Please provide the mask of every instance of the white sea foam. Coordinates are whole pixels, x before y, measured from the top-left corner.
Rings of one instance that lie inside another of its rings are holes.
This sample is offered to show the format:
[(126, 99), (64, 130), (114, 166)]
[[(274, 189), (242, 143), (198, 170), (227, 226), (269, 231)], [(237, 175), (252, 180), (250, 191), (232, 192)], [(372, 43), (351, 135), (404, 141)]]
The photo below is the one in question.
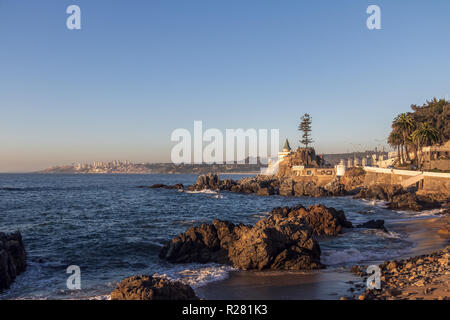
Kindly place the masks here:
[(201, 189), (203, 190), (195, 191), (190, 191), (188, 190), (183, 192), (190, 194), (218, 194), (218, 192), (210, 189)]
[(165, 277), (171, 280), (176, 280), (181, 281), (188, 284), (194, 288), (197, 288), (207, 284), (208, 283), (225, 279), (228, 277), (229, 272), (235, 270), (235, 269), (229, 266), (226, 266), (214, 264), (201, 265), (193, 264), (192, 265), (176, 266), (173, 268), (164, 271), (164, 273), (157, 273), (154, 275)]
[(376, 207), (387, 208), (387, 206), (388, 202), (383, 200), (373, 200), (361, 199), (359, 200), (368, 205), (374, 206)]
[(419, 211), (397, 211), (398, 213), (411, 217), (424, 217), (431, 216), (429, 217), (435, 216), (439, 216), (441, 212), (445, 210), (446, 209), (440, 208), (436, 208), (438, 209), (434, 209)]
[(374, 261), (386, 260), (394, 257), (399, 256), (407, 251), (407, 249), (401, 250), (387, 250), (375, 251), (373, 250), (361, 251), (355, 248), (347, 248), (349, 249), (333, 250), (323, 250), (321, 257), (321, 262), (327, 265), (338, 265), (342, 264), (363, 262)]
[(378, 229), (364, 229), (360, 231), (363, 234), (376, 235), (380, 237), (387, 238), (397, 239), (401, 239), (402, 237), (399, 233), (392, 231), (385, 232), (385, 231)]

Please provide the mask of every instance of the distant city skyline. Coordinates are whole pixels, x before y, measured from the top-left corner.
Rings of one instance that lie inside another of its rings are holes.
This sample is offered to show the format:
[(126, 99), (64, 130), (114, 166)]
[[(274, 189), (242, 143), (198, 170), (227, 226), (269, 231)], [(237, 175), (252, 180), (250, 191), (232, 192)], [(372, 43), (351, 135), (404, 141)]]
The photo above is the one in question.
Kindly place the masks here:
[[(304, 2), (296, 0), (276, 1), (195, 1), (135, 0), (132, 5), (126, 1), (49, 0), (45, 1), (0, 0), (0, 172), (27, 172), (77, 162), (110, 161), (114, 159), (126, 159), (132, 162), (169, 162), (172, 147), (171, 134), (177, 128), (193, 129), (194, 120), (202, 120), (206, 128), (280, 129), (280, 148), (287, 137), (294, 149), (299, 145), (300, 133), (296, 130), (302, 114), (309, 113), (312, 117), (312, 135), (317, 153), (341, 153), (385, 147), (392, 120), (398, 113), (410, 111), (410, 104), (422, 104), (434, 97), (449, 99), (450, 91), (450, 69), (447, 14), (450, 10), (449, 1), (375, 1), (353, 0)], [(68, 30), (66, 8), (74, 3), (82, 9), (81, 30)], [(369, 30), (366, 25), (367, 7), (374, 4), (381, 8), (381, 30)]]

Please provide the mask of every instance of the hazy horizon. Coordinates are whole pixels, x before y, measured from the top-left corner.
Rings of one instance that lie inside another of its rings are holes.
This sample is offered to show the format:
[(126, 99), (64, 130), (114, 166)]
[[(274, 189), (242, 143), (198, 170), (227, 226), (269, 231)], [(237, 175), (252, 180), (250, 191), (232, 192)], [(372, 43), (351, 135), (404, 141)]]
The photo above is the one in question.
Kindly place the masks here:
[[(294, 149), (301, 136), (297, 129), (301, 114), (312, 114), (314, 147), (317, 153), (340, 153), (369, 150), (385, 145), (393, 116), (410, 110), (410, 104), (422, 104), (435, 97), (448, 99), (450, 92), (448, 74), (450, 69), (447, 14), (450, 10), (449, 1), (410, 1), (406, 2), (352, 0), (304, 2), (289, 0), (282, 3), (273, 1), (214, 1), (198, 0), (191, 2), (157, 0), (149, 2), (136, 0), (131, 5), (125, 1), (50, 0), (46, 1), (0, 0), (0, 109), (0, 172), (28, 172), (75, 162), (90, 163), (94, 161), (127, 160), (134, 162), (170, 162), (171, 132), (179, 127), (193, 131), (193, 120), (202, 120), (205, 128), (280, 129), (280, 147), (287, 137)], [(368, 30), (366, 9), (371, 3), (381, 7), (382, 30)], [(66, 8), (74, 4), (81, 6), (82, 30), (68, 30)]]

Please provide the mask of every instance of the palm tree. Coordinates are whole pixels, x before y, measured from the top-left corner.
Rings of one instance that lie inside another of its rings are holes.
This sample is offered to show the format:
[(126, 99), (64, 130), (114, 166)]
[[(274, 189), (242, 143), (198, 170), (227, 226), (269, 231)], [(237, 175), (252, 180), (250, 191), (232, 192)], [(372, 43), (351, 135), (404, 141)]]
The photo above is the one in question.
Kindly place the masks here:
[(402, 136), (403, 141), (401, 145), (405, 148), (406, 158), (409, 162), (410, 161), (409, 152), (407, 146), (407, 142), (408, 138), (415, 129), (415, 122), (413, 118), (410, 114), (406, 113), (402, 113), (395, 117), (392, 125), (393, 129), (398, 131)]
[(388, 138), (388, 143), (391, 147), (396, 148), (397, 148), (398, 158), (398, 162), (401, 163), (402, 161), (402, 157), (401, 148), (400, 150), (402, 143), (402, 136), (398, 131), (394, 130), (390, 133), (390, 134)]
[[(422, 147), (432, 145), (439, 141), (440, 135), (440, 131), (435, 128), (428, 122), (424, 122), (419, 124), (418, 128), (413, 132), (411, 136), (414, 143), (416, 144), (417, 148), (422, 156), (423, 157)], [(422, 166), (422, 162), (419, 158), (418, 162), (420, 169)]]

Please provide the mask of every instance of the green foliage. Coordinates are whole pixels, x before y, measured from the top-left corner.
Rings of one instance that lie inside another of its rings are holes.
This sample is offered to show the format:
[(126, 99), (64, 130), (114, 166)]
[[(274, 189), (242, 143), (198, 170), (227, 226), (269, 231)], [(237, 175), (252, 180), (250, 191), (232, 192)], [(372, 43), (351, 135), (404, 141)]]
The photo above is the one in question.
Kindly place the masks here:
[(450, 102), (444, 99), (434, 98), (421, 106), (411, 105), (412, 112), (402, 113), (395, 117), (392, 123), (392, 131), (388, 138), (388, 144), (393, 147), (397, 147), (399, 156), (400, 164), (405, 164), (409, 159), (410, 150), (414, 150), (416, 160), (418, 160), (418, 153), (422, 147), (444, 142), (450, 139), (450, 127), (449, 123), (450, 117)]
[(305, 113), (301, 118), (301, 121), (298, 127), (299, 131), (303, 132), (302, 137), (300, 141), (301, 144), (305, 145), (306, 149), (312, 142), (314, 142), (311, 137), (311, 131), (312, 118), (309, 114)]
[(428, 122), (424, 122), (419, 124), (418, 128), (413, 132), (411, 136), (412, 140), (416, 145), (421, 146), (427, 146), (432, 145), (439, 141), (440, 132), (429, 123)]

